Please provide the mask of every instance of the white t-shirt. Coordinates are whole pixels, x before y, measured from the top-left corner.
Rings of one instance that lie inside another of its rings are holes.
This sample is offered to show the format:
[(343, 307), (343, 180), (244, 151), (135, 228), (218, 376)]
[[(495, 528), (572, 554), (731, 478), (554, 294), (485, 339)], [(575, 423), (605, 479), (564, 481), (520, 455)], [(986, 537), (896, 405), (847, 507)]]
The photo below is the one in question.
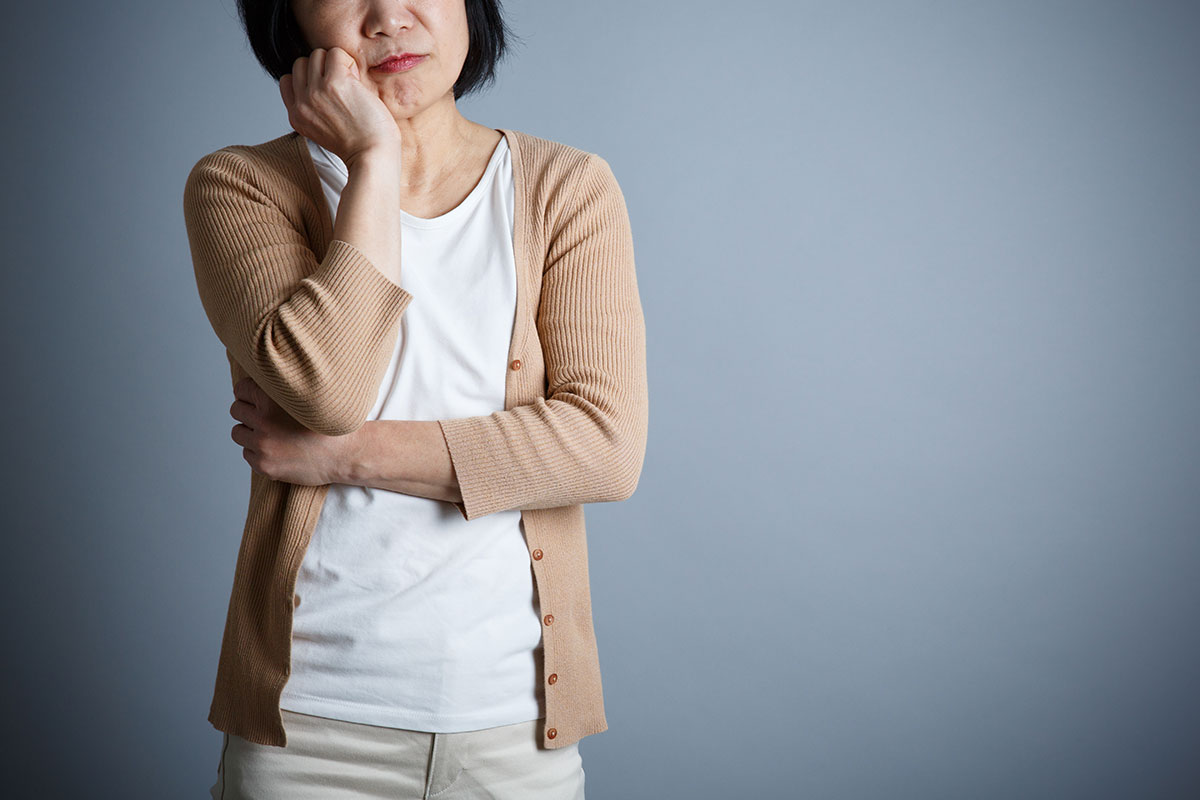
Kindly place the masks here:
[[(386, 490), (334, 484), (329, 491), (297, 577), (290, 676), (280, 704), (291, 711), (380, 726), (435, 732), (460, 732), (544, 718), (544, 692), (535, 674), (542, 634), (530, 561), (519, 510), (504, 510), (468, 521), (449, 503)], [(508, 140), (501, 138), (479, 183), (459, 206), (436, 218), (420, 218), (401, 211), (401, 285), (414, 296), (403, 316), (396, 346), (369, 420), (427, 420), (482, 415), (504, 409), (506, 367), (516, 309), (516, 268), (513, 250), (514, 186)], [(308, 145), (334, 219), (348, 171), (337, 155), (308, 139)]]

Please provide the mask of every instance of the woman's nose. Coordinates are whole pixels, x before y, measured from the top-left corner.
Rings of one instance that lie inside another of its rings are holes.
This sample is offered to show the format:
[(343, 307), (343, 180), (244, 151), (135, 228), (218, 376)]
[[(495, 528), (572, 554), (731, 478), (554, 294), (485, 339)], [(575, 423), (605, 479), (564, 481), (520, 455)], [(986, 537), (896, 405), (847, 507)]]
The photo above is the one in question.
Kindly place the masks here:
[(365, 35), (370, 38), (382, 33), (393, 38), (397, 33), (412, 27), (415, 17), (409, 0), (368, 0), (364, 23)]

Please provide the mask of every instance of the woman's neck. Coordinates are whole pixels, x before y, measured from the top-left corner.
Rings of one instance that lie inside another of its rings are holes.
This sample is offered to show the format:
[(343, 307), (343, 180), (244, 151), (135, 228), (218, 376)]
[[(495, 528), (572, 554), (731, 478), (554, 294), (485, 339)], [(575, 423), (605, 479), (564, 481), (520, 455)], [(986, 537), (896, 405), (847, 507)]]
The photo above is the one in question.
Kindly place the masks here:
[(401, 132), (402, 151), (401, 170), (401, 190), (407, 195), (419, 196), (433, 191), (444, 182), (447, 176), (456, 173), (472, 161), (479, 144), (483, 127), (465, 118), (457, 109), (451, 93), (446, 99), (410, 117), (397, 119), (396, 123)]

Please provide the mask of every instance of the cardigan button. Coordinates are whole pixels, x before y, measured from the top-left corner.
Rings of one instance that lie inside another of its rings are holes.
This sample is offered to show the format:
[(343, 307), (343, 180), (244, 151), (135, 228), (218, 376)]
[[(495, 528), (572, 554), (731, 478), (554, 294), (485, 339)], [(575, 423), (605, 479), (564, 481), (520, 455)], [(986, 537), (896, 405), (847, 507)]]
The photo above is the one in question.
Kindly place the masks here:
[(294, 607), (298, 607), (300, 604), (301, 600), (299, 594), (294, 594), (293, 599)]
[(558, 677), (556, 673), (553, 673), (548, 676), (547, 682), (552, 685), (556, 683)]
[(534, 560), (541, 560), (543, 557), (543, 553), (540, 548), (532, 551), (532, 556)]
[(546, 730), (546, 735), (548, 739), (554, 739), (558, 733), (555, 728), (551, 727)]
[(511, 363), (511, 368), (514, 370), (519, 370), (522, 365), (520, 359), (514, 359)]
[(554, 620), (553, 614), (547, 614), (544, 618), (544, 623), (548, 626), (552, 624)]

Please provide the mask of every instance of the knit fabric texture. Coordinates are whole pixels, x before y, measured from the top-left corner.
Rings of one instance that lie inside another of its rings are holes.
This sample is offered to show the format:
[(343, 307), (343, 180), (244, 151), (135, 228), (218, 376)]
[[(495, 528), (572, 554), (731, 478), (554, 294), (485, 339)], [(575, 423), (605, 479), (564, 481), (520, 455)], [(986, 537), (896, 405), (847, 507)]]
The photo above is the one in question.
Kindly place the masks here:
[[(632, 233), (623, 195), (608, 163), (597, 154), (515, 130), (499, 129), (511, 149), (515, 193), (514, 251), (517, 267), (517, 306), (506, 373), (505, 408), (486, 415), (438, 420), (461, 488), (462, 502), (454, 504), (467, 521), (501, 510), (520, 509), (543, 627), (543, 647), (537, 675), (545, 689), (546, 715), (538, 724), (541, 748), (563, 747), (607, 728), (591, 606), (583, 504), (628, 499), (638, 484), (646, 448), (648, 421), (645, 327), (635, 274)], [(184, 217), (201, 304), (229, 360), (232, 384), (248, 375), (293, 418), (311, 430), (330, 436), (346, 435), (366, 424), (399, 334), (401, 314), (417, 298), (382, 274), (353, 244), (333, 238), (333, 222), (304, 138), (294, 131), (261, 144), (227, 146), (201, 158), (188, 174), (183, 197)], [(294, 583), (329, 486), (290, 485), (251, 471), (249, 503), (230, 597), (209, 718), (216, 729), (265, 745), (286, 746), (279, 700), (290, 671)]]

